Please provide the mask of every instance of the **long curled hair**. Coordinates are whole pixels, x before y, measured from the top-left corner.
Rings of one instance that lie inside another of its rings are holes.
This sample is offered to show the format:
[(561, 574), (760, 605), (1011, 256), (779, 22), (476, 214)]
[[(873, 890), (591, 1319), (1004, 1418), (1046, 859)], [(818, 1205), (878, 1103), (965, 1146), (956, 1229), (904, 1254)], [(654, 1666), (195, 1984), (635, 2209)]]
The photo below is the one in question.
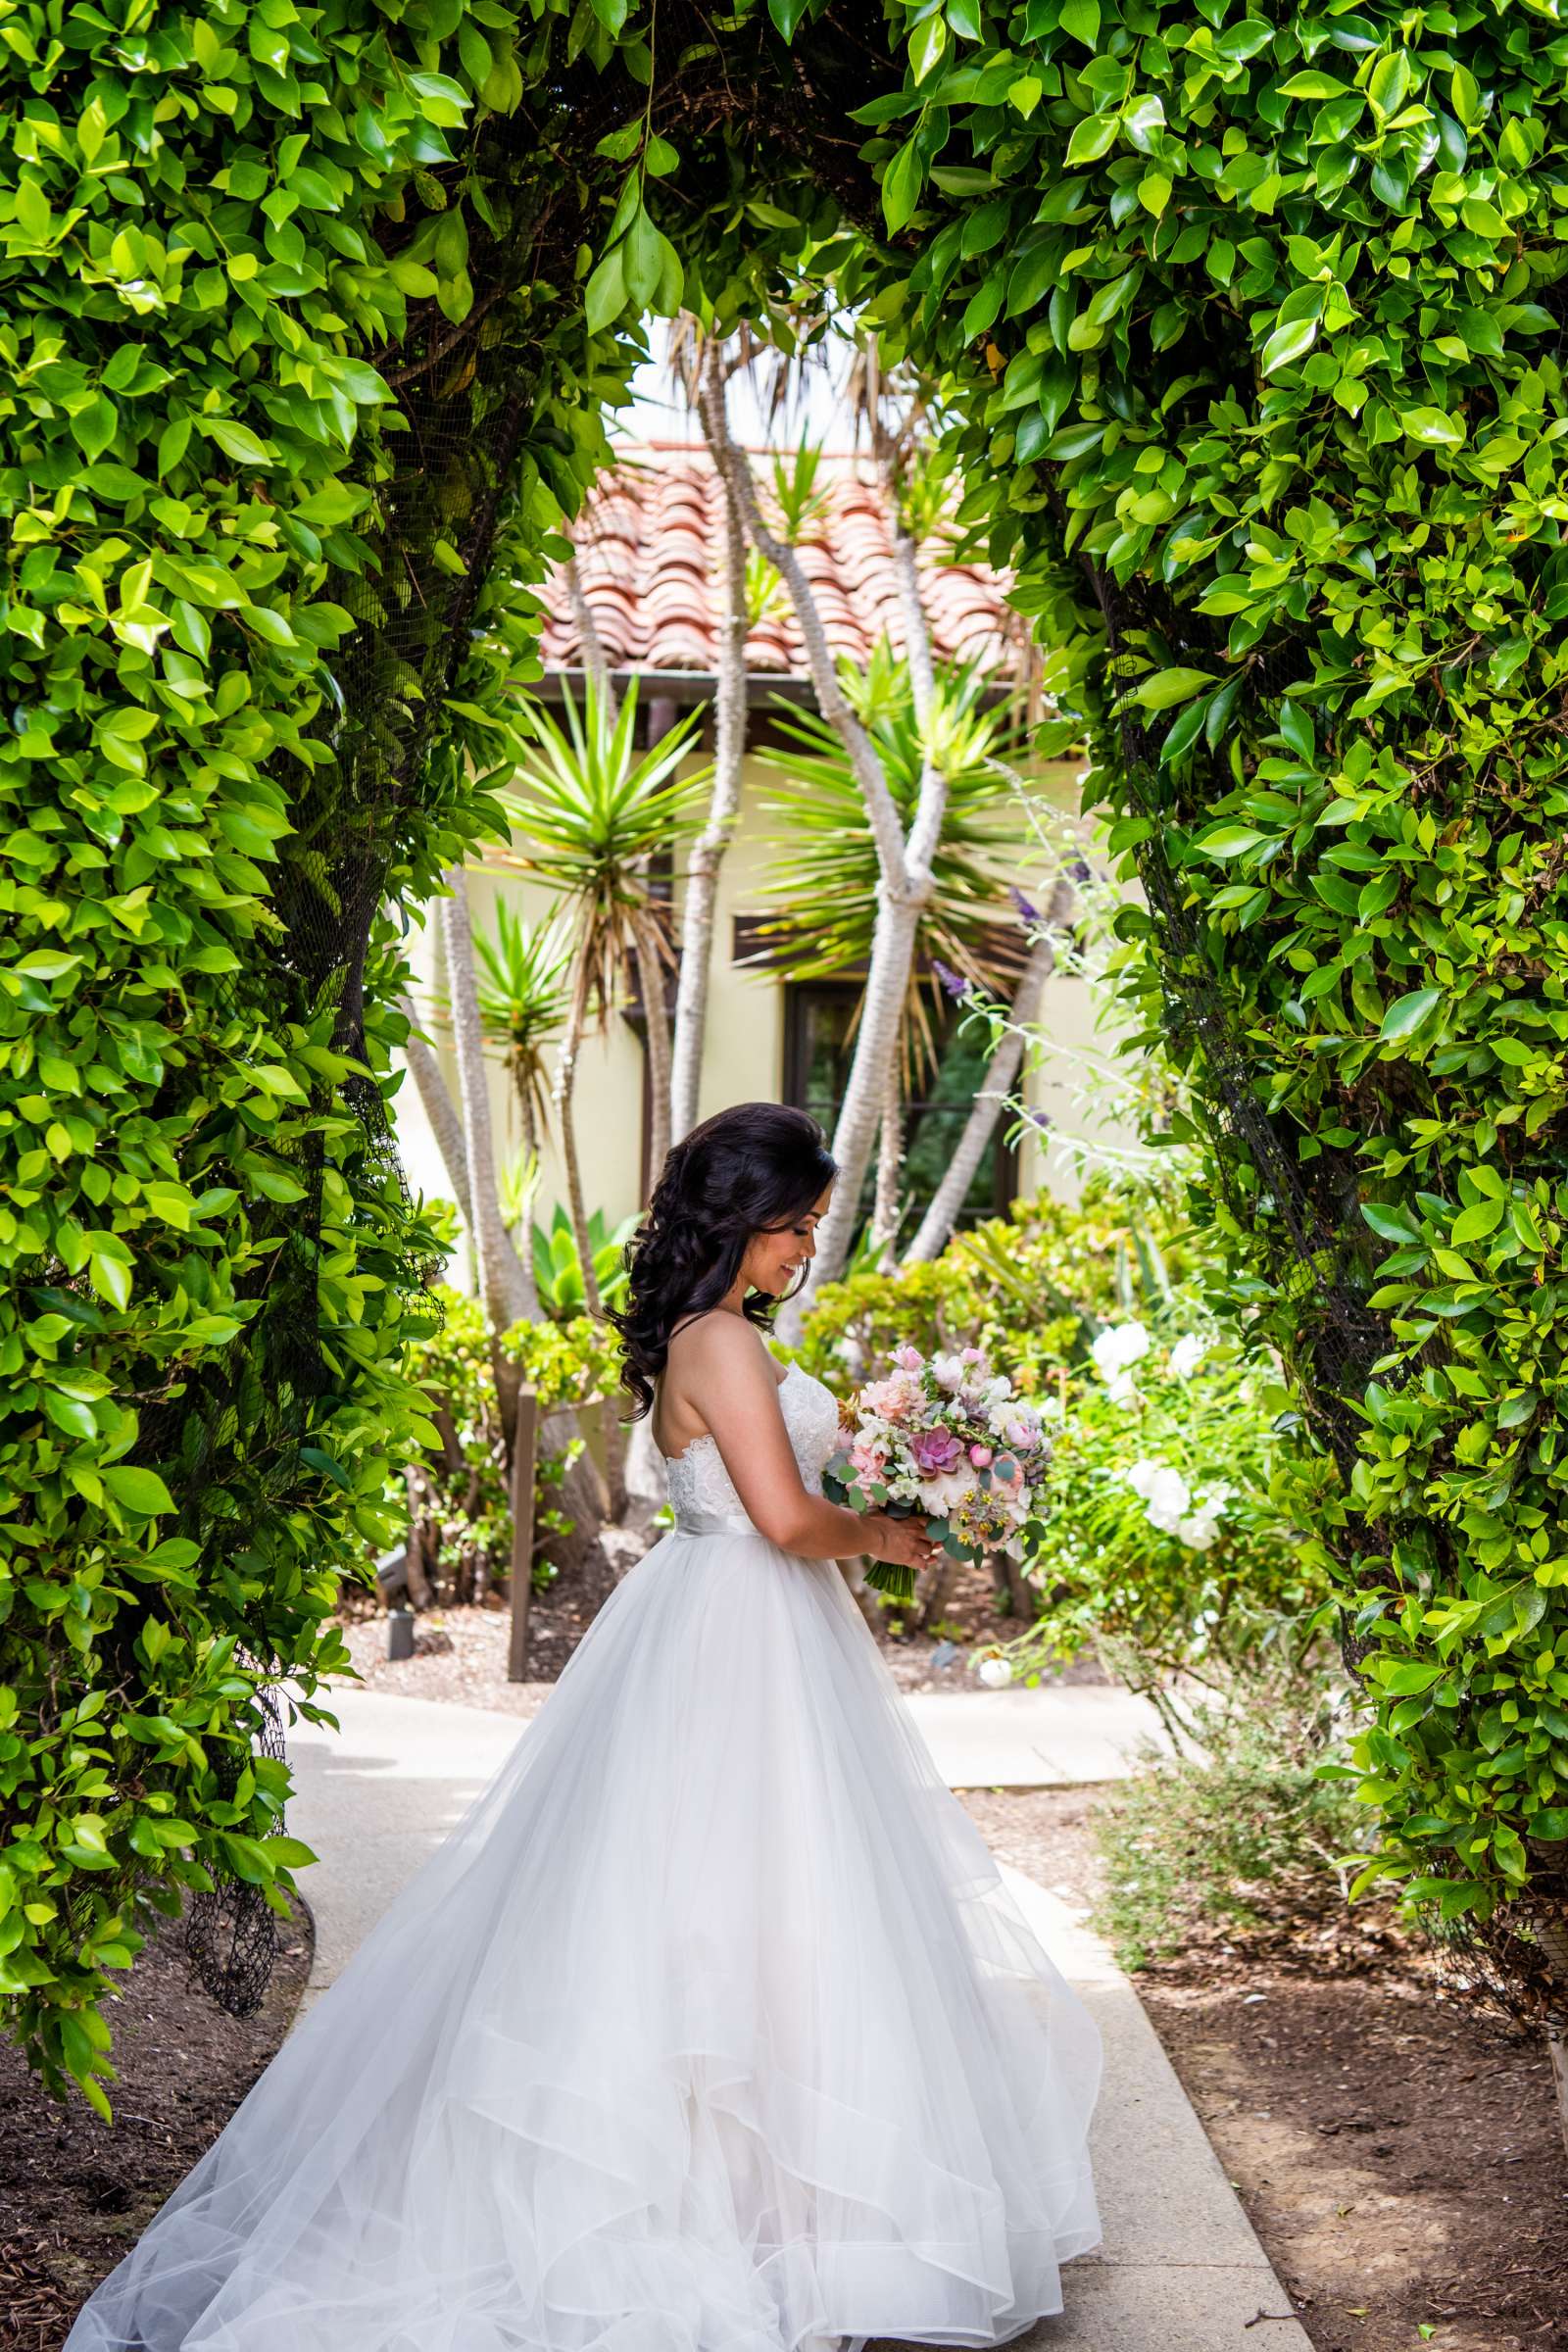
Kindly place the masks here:
[[(679, 1323), (719, 1303), (739, 1276), (748, 1246), (759, 1232), (783, 1230), (812, 1207), (837, 1170), (819, 1124), (803, 1110), (768, 1102), (747, 1102), (725, 1109), (699, 1125), (669, 1152), (640, 1227), (626, 1250), (628, 1286), (624, 1306), (608, 1314), (623, 1343), (622, 1384), (633, 1399), (630, 1418), (640, 1419), (653, 1406), (655, 1378), (665, 1366), (671, 1335)], [(756, 1293), (745, 1299), (743, 1311), (752, 1322), (765, 1328), (781, 1301)]]

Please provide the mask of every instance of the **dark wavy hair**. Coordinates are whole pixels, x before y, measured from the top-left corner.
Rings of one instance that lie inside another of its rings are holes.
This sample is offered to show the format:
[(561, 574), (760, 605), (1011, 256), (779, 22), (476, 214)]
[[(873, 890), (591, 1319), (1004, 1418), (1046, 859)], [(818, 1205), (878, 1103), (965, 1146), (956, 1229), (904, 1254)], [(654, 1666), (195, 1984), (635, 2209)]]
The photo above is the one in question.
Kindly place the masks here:
[[(671, 1335), (681, 1321), (713, 1307), (734, 1285), (751, 1240), (760, 1232), (783, 1230), (812, 1206), (838, 1170), (819, 1124), (803, 1110), (769, 1102), (747, 1102), (722, 1110), (695, 1128), (669, 1152), (641, 1224), (626, 1252), (628, 1287), (624, 1305), (607, 1315), (623, 1341), (622, 1384), (633, 1399), (630, 1419), (640, 1419), (653, 1405), (655, 1376), (665, 1367)], [(781, 1301), (758, 1294), (745, 1299), (744, 1313), (764, 1328)]]

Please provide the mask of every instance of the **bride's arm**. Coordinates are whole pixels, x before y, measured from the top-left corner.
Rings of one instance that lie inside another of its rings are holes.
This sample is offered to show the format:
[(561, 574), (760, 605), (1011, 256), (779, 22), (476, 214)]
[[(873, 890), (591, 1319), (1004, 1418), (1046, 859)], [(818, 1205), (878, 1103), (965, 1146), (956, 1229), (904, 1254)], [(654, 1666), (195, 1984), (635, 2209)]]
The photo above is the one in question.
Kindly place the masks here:
[(892, 1519), (878, 1512), (862, 1515), (808, 1492), (802, 1480), (779, 1401), (779, 1384), (763, 1343), (755, 1328), (730, 1313), (711, 1313), (687, 1332), (682, 1357), (682, 1387), (717, 1445), (724, 1465), (752, 1524), (779, 1547), (807, 1558), (843, 1558), (863, 1554), (919, 1568), (934, 1553), (920, 1519)]

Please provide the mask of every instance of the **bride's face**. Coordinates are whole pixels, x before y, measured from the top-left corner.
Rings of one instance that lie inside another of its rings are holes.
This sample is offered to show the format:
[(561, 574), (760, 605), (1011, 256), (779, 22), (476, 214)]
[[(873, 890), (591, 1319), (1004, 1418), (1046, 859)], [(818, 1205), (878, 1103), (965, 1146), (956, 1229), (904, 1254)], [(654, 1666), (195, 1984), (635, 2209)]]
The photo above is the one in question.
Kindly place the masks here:
[(832, 1192), (831, 1182), (808, 1211), (780, 1231), (760, 1231), (751, 1238), (742, 1268), (745, 1287), (779, 1297), (794, 1286), (799, 1273), (814, 1257), (817, 1227), (826, 1215)]

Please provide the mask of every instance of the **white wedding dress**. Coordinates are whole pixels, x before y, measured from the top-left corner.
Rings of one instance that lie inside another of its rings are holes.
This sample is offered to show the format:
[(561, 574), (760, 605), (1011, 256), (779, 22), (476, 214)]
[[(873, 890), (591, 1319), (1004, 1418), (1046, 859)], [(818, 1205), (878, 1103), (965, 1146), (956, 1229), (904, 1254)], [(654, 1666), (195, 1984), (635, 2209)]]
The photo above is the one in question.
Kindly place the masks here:
[[(1059, 2265), (1101, 2238), (1085, 2137), (1101, 2073), (1098, 2029), (1024, 1923), (974, 1825), (941, 1782), (836, 1564), (785, 1554), (749, 1523), (711, 1438), (668, 1465), (676, 1523), (612, 1592), (515, 1751), (287, 2039), (215, 2142), (75, 2320), (65, 2352), (801, 2352), (819, 2338), (984, 2346), (1005, 2343), (1062, 2305)], [(792, 1367), (779, 1397), (805, 1480), (814, 1491), (835, 1441), (838, 1409), (825, 1387)]]

